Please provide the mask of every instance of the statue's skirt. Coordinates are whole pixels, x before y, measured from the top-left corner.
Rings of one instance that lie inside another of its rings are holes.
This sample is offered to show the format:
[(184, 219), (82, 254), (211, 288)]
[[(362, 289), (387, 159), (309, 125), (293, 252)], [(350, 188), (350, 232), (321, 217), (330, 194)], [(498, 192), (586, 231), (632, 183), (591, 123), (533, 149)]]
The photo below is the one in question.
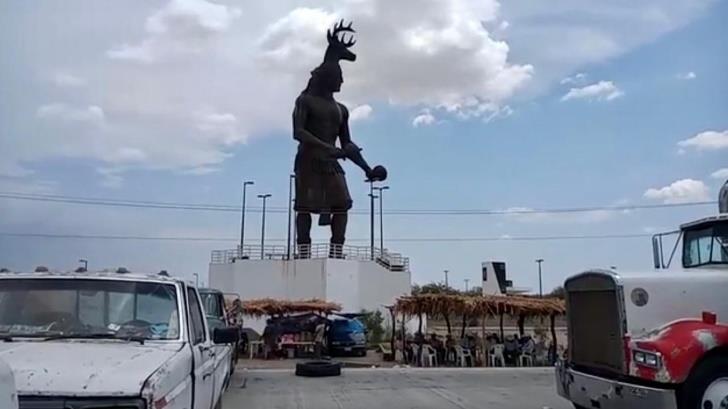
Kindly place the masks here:
[(347, 212), (352, 206), (352, 202), (347, 185), (344, 171), (335, 159), (327, 159), (307, 158), (299, 153), (296, 158), (295, 168), (296, 184), (294, 209), (298, 212), (305, 212), (318, 214), (323, 213)]

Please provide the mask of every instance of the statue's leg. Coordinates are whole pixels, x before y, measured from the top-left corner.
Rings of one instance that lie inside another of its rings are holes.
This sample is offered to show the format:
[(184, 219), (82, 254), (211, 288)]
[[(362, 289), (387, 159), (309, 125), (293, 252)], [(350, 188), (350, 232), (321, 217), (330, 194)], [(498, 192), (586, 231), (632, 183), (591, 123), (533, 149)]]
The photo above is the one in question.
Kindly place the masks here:
[(312, 224), (311, 213), (304, 213), (298, 212), (296, 219), (296, 224), (297, 244), (299, 248), (299, 252), (300, 258), (310, 258), (311, 244), (311, 239), (310, 232)]
[(344, 212), (333, 214), (332, 218), (331, 227), (332, 233), (330, 247), (330, 258), (343, 258), (343, 246), (345, 241), (345, 237), (348, 219), (348, 214)]

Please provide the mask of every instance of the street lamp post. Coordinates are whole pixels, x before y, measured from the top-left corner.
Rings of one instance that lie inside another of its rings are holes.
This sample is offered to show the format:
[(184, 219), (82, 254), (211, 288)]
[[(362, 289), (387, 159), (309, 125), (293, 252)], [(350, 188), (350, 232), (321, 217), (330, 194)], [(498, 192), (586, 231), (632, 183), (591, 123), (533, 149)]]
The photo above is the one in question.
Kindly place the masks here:
[(287, 236), (287, 259), (291, 259), (291, 223), (293, 200), (293, 188), (295, 181), (295, 175), (291, 174), (289, 177), (289, 185), (288, 208), (288, 213)]
[(244, 181), (243, 186), (242, 206), (241, 217), (241, 222), (240, 245), (240, 257), (244, 256), (243, 255), (244, 238), (245, 232), (245, 227), (246, 205), (246, 190), (247, 186), (255, 184), (253, 181)]
[(383, 255), (384, 251), (384, 244), (383, 221), (383, 190), (389, 190), (389, 186), (383, 186), (373, 188), (379, 192), (379, 204), (380, 238), (380, 254)]
[(374, 201), (375, 197), (374, 192), (374, 180), (369, 180), (370, 187), (370, 191), (369, 195), (370, 199), (370, 249), (371, 259), (374, 260), (374, 249), (375, 243), (374, 245), (375, 240), (374, 231)]
[(271, 194), (262, 194), (256, 196), (262, 200), (262, 212), (261, 235), (261, 249), (260, 253), (261, 257), (261, 261), (264, 257), (265, 232), (266, 205), (267, 198), (271, 197)]
[(539, 296), (543, 298), (542, 279), (542, 267), (541, 265), (544, 260), (545, 259), (536, 259), (535, 262), (538, 263), (539, 286)]

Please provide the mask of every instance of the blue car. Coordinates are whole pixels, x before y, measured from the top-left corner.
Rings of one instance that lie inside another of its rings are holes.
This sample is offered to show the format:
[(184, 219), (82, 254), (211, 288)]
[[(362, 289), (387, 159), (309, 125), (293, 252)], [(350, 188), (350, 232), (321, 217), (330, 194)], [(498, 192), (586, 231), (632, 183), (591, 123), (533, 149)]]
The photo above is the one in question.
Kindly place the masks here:
[(365, 326), (357, 319), (338, 316), (329, 317), (330, 321), (329, 333), (328, 334), (329, 346), (331, 355), (345, 355), (366, 356), (367, 336)]

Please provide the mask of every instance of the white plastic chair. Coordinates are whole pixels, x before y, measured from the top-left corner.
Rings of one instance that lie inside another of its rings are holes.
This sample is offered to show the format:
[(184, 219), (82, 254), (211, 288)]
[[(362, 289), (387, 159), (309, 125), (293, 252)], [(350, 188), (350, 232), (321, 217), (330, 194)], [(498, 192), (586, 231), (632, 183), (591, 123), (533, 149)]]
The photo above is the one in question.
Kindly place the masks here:
[(533, 358), (531, 354), (529, 353), (522, 353), (519, 357), (519, 366), (523, 367), (526, 366), (533, 366)]
[(421, 366), (425, 367), (426, 366), (433, 367), (437, 366), (437, 354), (434, 348), (429, 345), (425, 344), (422, 346), (421, 363), (420, 361)]
[[(504, 346), (503, 344), (495, 344), (491, 349), (489, 356), (489, 366), (493, 367), (498, 366), (505, 367)], [(499, 362), (499, 365), (496, 365), (496, 362)]]
[[(456, 364), (461, 367), (472, 366), (473, 361), (473, 357), (470, 351), (465, 349), (461, 345), (455, 346), (456, 354)], [(468, 364), (468, 360), (470, 360), (470, 365)]]
[(524, 346), (522, 351), (520, 355), (518, 361), (519, 366), (533, 366), (534, 357), (535, 344), (533, 340), (529, 340)]

